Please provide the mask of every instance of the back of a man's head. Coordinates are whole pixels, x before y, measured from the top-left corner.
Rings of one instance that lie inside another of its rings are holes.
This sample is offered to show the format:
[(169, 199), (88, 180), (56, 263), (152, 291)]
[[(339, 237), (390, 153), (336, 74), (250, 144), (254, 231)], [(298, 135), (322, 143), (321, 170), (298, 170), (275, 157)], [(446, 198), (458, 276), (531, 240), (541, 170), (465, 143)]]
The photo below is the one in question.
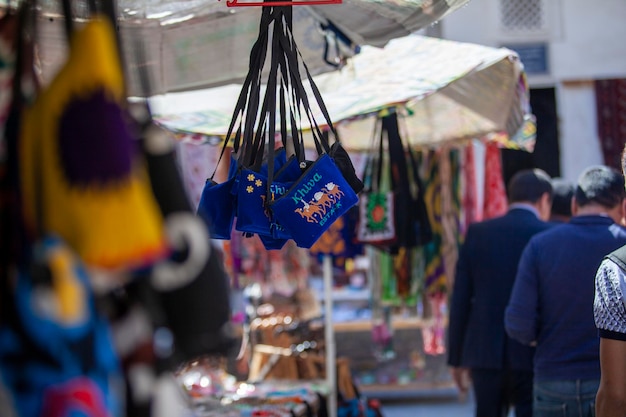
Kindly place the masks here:
[(517, 203), (521, 202), (532, 203), (537, 203), (545, 193), (552, 195), (552, 189), (551, 178), (545, 171), (536, 168), (532, 169), (522, 170), (513, 175), (508, 184), (508, 197), (510, 203)]
[(552, 207), (551, 214), (554, 216), (571, 217), (572, 213), (571, 208), (571, 203), (575, 188), (573, 183), (563, 178), (553, 178), (552, 181), (553, 190), (552, 197)]
[(620, 172), (615, 169), (602, 165), (596, 165), (585, 169), (579, 177), (575, 193), (576, 204), (580, 207), (584, 207), (591, 204), (597, 204), (607, 208), (613, 208), (620, 204), (626, 196), (624, 177)]

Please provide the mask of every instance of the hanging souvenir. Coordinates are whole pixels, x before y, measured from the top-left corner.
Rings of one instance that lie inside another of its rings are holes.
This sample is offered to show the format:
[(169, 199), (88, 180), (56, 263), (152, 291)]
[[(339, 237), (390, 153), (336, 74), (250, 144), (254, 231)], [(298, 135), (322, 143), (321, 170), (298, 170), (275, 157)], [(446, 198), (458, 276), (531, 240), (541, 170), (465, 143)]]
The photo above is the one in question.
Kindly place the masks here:
[(32, 260), (27, 267), (19, 269), (12, 292), (10, 306), (4, 306), (10, 313), (0, 328), (0, 374), (20, 417), (31, 417), (78, 415), (92, 417), (120, 415), (122, 394), (122, 378), (117, 356), (112, 343), (108, 324), (96, 309), (94, 297), (85, 268), (73, 252), (57, 237), (50, 236), (43, 239), (33, 249)]
[[(107, 19), (96, 16), (71, 34), (68, 60), (47, 87), (38, 96), (34, 104), (25, 111), (21, 126), (20, 149), (20, 169), (25, 219), (32, 234), (39, 235), (54, 233), (60, 235), (79, 255), (87, 264), (103, 268), (119, 268), (145, 266), (164, 256), (166, 252), (162, 217), (150, 188), (133, 129), (124, 107), (125, 98), (124, 79), (114, 29)], [(65, 16), (66, 21), (71, 21), (72, 16)]]

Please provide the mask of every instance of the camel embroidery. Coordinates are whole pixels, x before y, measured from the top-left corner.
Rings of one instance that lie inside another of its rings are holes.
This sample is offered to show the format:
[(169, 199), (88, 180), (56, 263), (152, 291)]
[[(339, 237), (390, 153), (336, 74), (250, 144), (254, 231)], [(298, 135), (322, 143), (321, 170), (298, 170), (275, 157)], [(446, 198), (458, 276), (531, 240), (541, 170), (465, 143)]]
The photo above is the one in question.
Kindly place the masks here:
[(334, 202), (338, 201), (343, 195), (344, 197), (344, 192), (339, 189), (339, 186), (331, 182), (327, 184), (326, 184), (325, 188), (326, 192)]
[[(295, 211), (308, 221), (306, 222), (314, 223), (318, 223), (321, 219), (325, 213), (325, 209), (321, 206), (313, 204), (308, 204), (306, 202), (304, 208), (297, 207)], [(316, 219), (314, 215), (319, 214), (320, 219)]]
[(304, 204), (304, 207), (296, 207), (295, 212), (301, 215), (307, 222), (319, 224), (325, 217), (329, 208), (334, 212), (332, 208), (341, 198), (344, 194), (336, 184), (329, 182), (319, 191), (315, 193), (313, 199), (308, 202), (301, 200)]

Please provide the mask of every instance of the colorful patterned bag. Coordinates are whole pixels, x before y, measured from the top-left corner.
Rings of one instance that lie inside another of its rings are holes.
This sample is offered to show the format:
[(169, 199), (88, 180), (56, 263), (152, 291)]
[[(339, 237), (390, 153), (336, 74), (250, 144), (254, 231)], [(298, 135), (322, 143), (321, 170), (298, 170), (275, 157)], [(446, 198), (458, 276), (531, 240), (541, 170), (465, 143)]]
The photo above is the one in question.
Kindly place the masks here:
[(46, 237), (33, 249), (33, 260), (28, 266), (19, 269), (9, 308), (10, 313), (0, 328), (0, 374), (20, 417), (63, 416), (78, 415), (88, 417), (96, 417), (120, 415), (122, 378), (121, 371), (111, 338), (108, 324), (97, 312), (90, 284), (84, 267), (72, 251), (58, 237)]

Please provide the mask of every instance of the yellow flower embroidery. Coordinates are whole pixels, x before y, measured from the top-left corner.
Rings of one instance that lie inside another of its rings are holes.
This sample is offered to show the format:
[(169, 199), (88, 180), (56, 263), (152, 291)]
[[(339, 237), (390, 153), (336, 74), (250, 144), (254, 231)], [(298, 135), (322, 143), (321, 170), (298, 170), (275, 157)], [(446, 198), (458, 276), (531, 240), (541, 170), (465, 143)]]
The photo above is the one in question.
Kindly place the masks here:
[(255, 179), (255, 178), (254, 174), (249, 174), (247, 177), (248, 181), (254, 181)]
[(257, 179), (255, 183), (256, 186), (258, 187), (262, 186), (262, 181), (259, 179)]
[(248, 193), (252, 193), (254, 190), (255, 189), (251, 186), (247, 186), (246, 189), (246, 190)]

